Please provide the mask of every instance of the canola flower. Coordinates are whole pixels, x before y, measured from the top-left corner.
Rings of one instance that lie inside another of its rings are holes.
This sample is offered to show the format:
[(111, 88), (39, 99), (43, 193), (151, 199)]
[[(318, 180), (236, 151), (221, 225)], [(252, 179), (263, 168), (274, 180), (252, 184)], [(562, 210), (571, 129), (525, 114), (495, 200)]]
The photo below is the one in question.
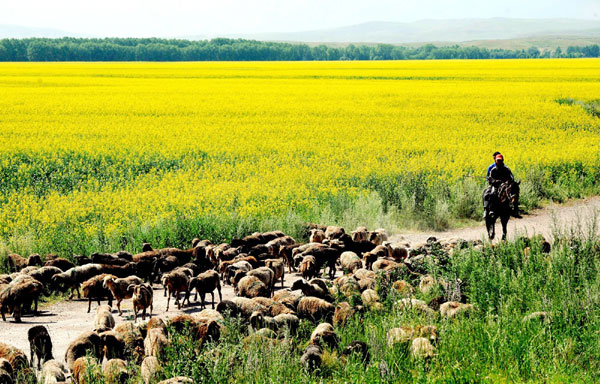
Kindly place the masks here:
[[(554, 185), (597, 185), (600, 120), (576, 106), (561, 105), (555, 100), (566, 97), (585, 101), (599, 98), (600, 60), (557, 60), (247, 63), (0, 63), (0, 240), (10, 246), (20, 238), (35, 238), (34, 249), (67, 252), (116, 247), (119, 241), (151, 235), (160, 242), (169, 241), (160, 229), (168, 225), (188, 236), (185, 226), (195, 219), (216, 227), (204, 234), (224, 238), (253, 228), (239, 226), (245, 220), (255, 226), (278, 224), (283, 216), (295, 224), (318, 219), (322, 210), (345, 209), (360, 198), (376, 193), (398, 210), (421, 209), (416, 197), (434, 185), (443, 189), (435, 198), (448, 195), (460, 200), (460, 183), (467, 179), (479, 187), (493, 151), (500, 149), (516, 175), (524, 178), (528, 170), (536, 168), (543, 185), (536, 186), (534, 178), (525, 181), (533, 188), (551, 190)], [(220, 236), (217, 227), (230, 223), (231, 228)], [(414, 204), (399, 204), (412, 197)]]

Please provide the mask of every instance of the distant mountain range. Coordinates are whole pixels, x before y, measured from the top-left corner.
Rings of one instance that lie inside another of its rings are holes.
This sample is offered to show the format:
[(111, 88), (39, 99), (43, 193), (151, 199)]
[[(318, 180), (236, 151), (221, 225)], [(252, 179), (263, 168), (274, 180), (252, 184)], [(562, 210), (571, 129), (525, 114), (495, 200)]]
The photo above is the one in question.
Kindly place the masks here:
[[(509, 49), (534, 45), (562, 46), (587, 44), (600, 42), (600, 20), (560, 19), (529, 19), (492, 18), (482, 19), (424, 20), (406, 23), (402, 22), (371, 22), (337, 28), (300, 32), (247, 34), (178, 36), (178, 38), (200, 40), (218, 37), (241, 38), (266, 41), (279, 41), (340, 44), (357, 43), (382, 43), (415, 45), (431, 42), (441, 45), (460, 43), (465, 46), (470, 44), (488, 47), (503, 47)], [(0, 38), (50, 37), (52, 38), (68, 36), (79, 37), (91, 37), (84, 35), (58, 30), (5, 25), (0, 25)]]

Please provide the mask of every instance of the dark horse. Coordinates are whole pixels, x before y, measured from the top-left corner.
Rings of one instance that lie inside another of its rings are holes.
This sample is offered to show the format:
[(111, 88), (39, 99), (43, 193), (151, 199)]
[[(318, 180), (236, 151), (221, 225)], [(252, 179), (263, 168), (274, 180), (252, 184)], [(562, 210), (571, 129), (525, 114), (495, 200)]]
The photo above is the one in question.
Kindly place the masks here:
[(490, 213), (486, 218), (486, 225), (489, 239), (492, 240), (495, 236), (495, 227), (496, 221), (499, 217), (502, 225), (503, 233), (502, 240), (505, 240), (507, 235), (507, 224), (512, 213), (518, 205), (520, 189), (519, 186), (520, 182), (516, 182), (513, 180), (508, 180), (500, 185), (498, 189), (497, 195), (492, 198), (490, 202)]

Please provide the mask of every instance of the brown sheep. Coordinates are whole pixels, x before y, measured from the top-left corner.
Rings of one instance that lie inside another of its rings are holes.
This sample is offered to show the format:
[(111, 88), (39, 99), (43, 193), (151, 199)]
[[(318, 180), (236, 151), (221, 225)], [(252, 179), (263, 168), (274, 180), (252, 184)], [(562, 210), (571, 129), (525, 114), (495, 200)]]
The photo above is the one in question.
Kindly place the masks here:
[(316, 322), (322, 319), (331, 323), (335, 308), (331, 303), (316, 297), (303, 297), (298, 304), (297, 313), (300, 318), (304, 318)]
[(97, 300), (99, 306), (101, 305), (100, 300), (105, 298), (108, 299), (108, 305), (112, 306), (113, 295), (109, 289), (104, 287), (103, 284), (104, 278), (107, 276), (111, 276), (116, 279), (116, 276), (103, 273), (99, 275), (93, 277), (85, 281), (81, 286), (83, 297), (88, 297), (88, 314), (91, 310), (91, 303), (93, 299)]
[(267, 248), (270, 255), (278, 255), (281, 248), (286, 246), (295, 244), (296, 243), (294, 239), (290, 236), (284, 236), (273, 239), (265, 244)]
[(267, 312), (270, 316), (274, 317), (280, 314), (294, 314), (294, 311), (287, 307), (285, 305), (270, 298), (262, 297), (256, 297), (251, 300), (262, 305), (267, 308)]
[(52, 342), (47, 328), (41, 324), (36, 326), (32, 327), (28, 330), (28, 338), (30, 345), (30, 365), (34, 367), (34, 357), (37, 357), (37, 366), (40, 370), (43, 363), (53, 359), (52, 348)]
[(153, 291), (151, 285), (147, 283), (141, 284), (133, 284), (128, 286), (127, 290), (132, 292), (132, 299), (134, 315), (134, 322), (137, 322), (137, 318), (138, 310), (142, 310), (142, 320), (145, 320), (146, 310), (149, 306), (150, 310), (149, 316), (152, 317), (153, 303)]
[(183, 376), (180, 376), (176, 377), (161, 381), (157, 384), (192, 384), (193, 380), (189, 378)]
[(304, 256), (299, 266), (299, 271), (304, 279), (310, 279), (314, 277), (318, 276), (319, 270), (317, 269), (316, 260), (314, 256)]
[(309, 242), (314, 243), (322, 243), (325, 238), (325, 232), (319, 229), (311, 229), (310, 231)]
[(410, 351), (412, 356), (417, 359), (424, 359), (433, 357), (435, 353), (435, 347), (433, 347), (430, 341), (427, 338), (419, 337), (413, 340), (410, 347)]
[(35, 302), (35, 307), (34, 312), (37, 312), (38, 303), (38, 299), (45, 287), (38, 281), (27, 275), (22, 275), (12, 281), (0, 293), (0, 311), (3, 321), (6, 321), (5, 312), (12, 313), (15, 322), (21, 322), (21, 313), (23, 308), (29, 308), (32, 301)]
[(214, 290), (217, 289), (219, 296), (219, 300), (222, 301), (221, 287), (218, 273), (214, 270), (210, 270), (200, 274), (189, 281), (189, 292), (195, 289), (196, 291), (194, 300), (197, 301), (198, 294), (200, 294), (202, 308), (205, 308), (205, 297), (207, 293), (211, 293), (212, 297), (212, 308), (215, 309), (215, 299)]
[(337, 239), (341, 237), (345, 234), (345, 232), (344, 228), (336, 226), (328, 226), (325, 231), (325, 236), (326, 238), (331, 240), (333, 239)]
[(449, 319), (454, 318), (460, 315), (468, 314), (474, 310), (474, 306), (471, 304), (465, 304), (458, 302), (454, 301), (450, 301), (440, 305), (440, 314), (444, 317)]
[(10, 345), (0, 342), (0, 359), (6, 359), (10, 365), (15, 376), (18, 373), (29, 368), (29, 364), (26, 356), (21, 350), (14, 347)]
[(126, 361), (116, 358), (114, 358), (107, 361), (103, 367), (103, 374), (106, 379), (106, 384), (125, 384), (130, 376)]
[(243, 297), (252, 298), (260, 296), (266, 297), (270, 297), (270, 292), (268, 287), (258, 278), (254, 276), (244, 276), (238, 283), (236, 287), (236, 294)]
[(171, 296), (175, 297), (175, 302), (177, 305), (178, 309), (181, 309), (181, 304), (179, 300), (179, 296), (181, 292), (184, 292), (185, 294), (183, 301), (184, 306), (187, 299), (189, 306), (189, 294), (190, 296), (189, 287), (189, 283), (190, 279), (188, 275), (181, 271), (176, 270), (163, 275), (161, 282), (168, 290), (167, 311), (168, 311)]
[(292, 284), (291, 289), (292, 291), (297, 290), (301, 290), (305, 296), (312, 296), (320, 298), (327, 301), (332, 302), (333, 300), (329, 291), (326, 285), (319, 279), (313, 279), (310, 283), (303, 279), (298, 279)]
[(98, 332), (102, 332), (113, 329), (115, 325), (115, 321), (112, 315), (111, 311), (111, 307), (108, 305), (100, 305), (96, 310), (94, 325), (94, 331)]
[(100, 376), (100, 367), (97, 362), (92, 358), (85, 356), (76, 359), (73, 363), (72, 376), (76, 384), (84, 384), (93, 383), (96, 377)]
[(100, 337), (97, 333), (88, 331), (83, 333), (70, 343), (65, 353), (65, 361), (68, 367), (72, 372), (76, 360), (89, 354), (97, 360), (101, 360), (103, 353), (102, 343)]
[(315, 328), (311, 334), (310, 340), (310, 344), (316, 345), (320, 345), (322, 347), (327, 346), (332, 349), (337, 348), (339, 342), (339, 338), (336, 333), (333, 327), (330, 323), (321, 323)]
[[(124, 349), (124, 353), (128, 360), (134, 361), (140, 363), (144, 356), (144, 338), (139, 327), (135, 326), (134, 322), (126, 321), (115, 326), (114, 331), (120, 334), (124, 342), (125, 347)], [(155, 319), (154, 317), (151, 321)]]
[(161, 359), (168, 344), (168, 339), (167, 334), (165, 329), (159, 328), (153, 328), (148, 330), (146, 337), (144, 340), (144, 350), (146, 356), (153, 356), (159, 359)]
[(377, 229), (374, 231), (369, 232), (369, 241), (377, 245), (381, 245), (384, 242), (388, 240), (388, 237), (386, 232), (385, 229), (379, 228), (381, 229)]
[(243, 297), (235, 297), (230, 300), (225, 300), (220, 303), (217, 307), (217, 311), (223, 314), (225, 312), (234, 310), (235, 313), (232, 315), (241, 315), (245, 319), (249, 319), (251, 315), (255, 312), (267, 313), (268, 309), (263, 305), (251, 299)]
[(128, 291), (128, 287), (133, 284), (133, 285), (137, 285), (142, 284), (143, 280), (136, 276), (131, 276), (124, 278), (115, 278), (111, 276), (106, 276), (103, 281), (103, 287), (109, 289), (117, 303), (116, 303), (118, 311), (120, 316), (122, 316), (122, 312), (120, 304), (122, 300), (126, 299), (131, 298), (132, 292)]
[(309, 372), (312, 372), (320, 367), (322, 362), (323, 352), (322, 348), (318, 345), (310, 344), (305, 350), (300, 360), (305, 369)]
[(341, 302), (336, 306), (333, 318), (333, 324), (337, 326), (344, 326), (349, 319), (353, 316), (355, 312), (351, 305), (347, 302)]
[(363, 291), (361, 295), (362, 303), (363, 301), (364, 306), (372, 310), (382, 310), (383, 308), (378, 295), (375, 290), (371, 289), (366, 289), (368, 290)]
[(0, 358), (0, 383), (7, 384), (13, 384), (13, 375), (14, 375), (12, 367), (10, 363), (6, 359), (2, 358)]
[(357, 227), (356, 230), (351, 232), (351, 238), (353, 242), (355, 242), (368, 241), (369, 233), (368, 234), (368, 229), (365, 227)]
[(56, 259), (47, 260), (44, 264), (44, 266), (50, 266), (59, 268), (60, 270), (64, 272), (76, 266), (70, 261), (64, 258), (54, 258)]
[(248, 276), (252, 276), (256, 277), (266, 286), (270, 293), (274, 292), (273, 291), (274, 279), (274, 272), (270, 268), (264, 267), (260, 267), (251, 271), (247, 272), (238, 271), (234, 277), (234, 286), (237, 286), (237, 284), (243, 277)]
[(8, 254), (7, 258), (8, 266), (10, 272), (16, 272), (20, 271), (27, 266), (28, 266), (28, 259), (24, 258), (17, 254)]
[(301, 298), (301, 295), (293, 292), (289, 289), (282, 289), (275, 292), (272, 298), (273, 300), (278, 302), (284, 305), (291, 310), (295, 311), (298, 303)]
[(44, 266), (28, 273), (27, 274), (43, 284), (47, 288), (53, 291), (52, 278), (54, 275), (63, 272), (59, 268), (50, 266)]
[(86, 264), (86, 265), (74, 267), (62, 273), (53, 276), (52, 280), (56, 287), (62, 287), (65, 291), (71, 288), (71, 294), (70, 298), (72, 298), (74, 292), (77, 292), (78, 298), (81, 298), (79, 289), (79, 285), (94, 276), (104, 273), (102, 265), (98, 264)]
[(285, 267), (284, 262), (282, 259), (276, 258), (278, 259), (268, 259), (264, 261), (266, 267), (271, 269), (274, 273), (274, 282), (273, 284), (280, 279), (281, 279), (281, 286), (283, 289), (284, 283)]
[(365, 265), (365, 268), (369, 270), (373, 269), (374, 270), (373, 266), (375, 262), (382, 258), (389, 257), (389, 249), (385, 246), (379, 245), (369, 252), (365, 252), (362, 254)]

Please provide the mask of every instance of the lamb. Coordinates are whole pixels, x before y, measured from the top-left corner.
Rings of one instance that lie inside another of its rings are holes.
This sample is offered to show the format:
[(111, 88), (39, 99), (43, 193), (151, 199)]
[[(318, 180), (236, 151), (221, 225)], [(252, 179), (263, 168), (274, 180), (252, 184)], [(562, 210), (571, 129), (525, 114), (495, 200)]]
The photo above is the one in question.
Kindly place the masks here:
[(196, 290), (195, 301), (197, 301), (198, 294), (200, 294), (202, 308), (205, 308), (205, 297), (207, 293), (211, 293), (212, 297), (212, 308), (215, 309), (215, 299), (214, 290), (217, 289), (219, 294), (219, 300), (222, 301), (221, 287), (218, 273), (214, 270), (210, 270), (200, 274), (189, 281), (189, 293), (194, 289)]
[(129, 378), (129, 373), (126, 361), (117, 358), (113, 358), (106, 362), (103, 368), (103, 374), (106, 379), (106, 384), (122, 384), (126, 383)]
[(258, 278), (254, 276), (245, 276), (237, 283), (236, 290), (236, 294), (243, 297), (252, 298), (260, 296), (266, 297), (270, 296), (270, 291), (268, 287)]
[(368, 252), (365, 252), (362, 254), (366, 269), (370, 270), (373, 268), (373, 264), (379, 259), (384, 258), (389, 256), (389, 251), (387, 247), (382, 245), (378, 245), (372, 250)]
[(333, 326), (329, 323), (321, 323), (315, 328), (311, 334), (310, 340), (310, 344), (317, 345), (322, 347), (326, 345), (330, 348), (337, 348), (339, 342), (339, 338), (335, 332)]
[(310, 279), (317, 276), (319, 272), (318, 268), (317, 270), (316, 260), (314, 256), (304, 256), (299, 266), (299, 270), (302, 275), (303, 279)]
[(325, 238), (325, 232), (319, 229), (311, 229), (310, 231), (309, 242), (312, 243), (322, 243)]
[(76, 290), (79, 299), (81, 297), (79, 289), (79, 285), (92, 277), (100, 274), (104, 272), (100, 264), (87, 264), (83, 266), (74, 267), (62, 273), (54, 275), (52, 278), (53, 283), (58, 287), (62, 286), (64, 290), (71, 289), (71, 294), (70, 299)]
[(83, 333), (70, 343), (65, 353), (65, 361), (69, 370), (73, 371), (76, 360), (89, 354), (97, 360), (101, 359), (102, 355), (102, 343), (100, 337), (97, 333), (88, 331)]
[(85, 281), (81, 286), (83, 297), (88, 297), (88, 314), (91, 310), (91, 303), (93, 299), (97, 300), (99, 307), (100, 305), (100, 299), (108, 299), (108, 307), (112, 306), (112, 302), (113, 298), (111, 291), (103, 286), (103, 282), (105, 277), (110, 276), (114, 279), (116, 279), (116, 276), (103, 273), (99, 275), (93, 277)]
[(21, 322), (21, 313), (23, 308), (29, 308), (32, 302), (35, 302), (35, 307), (34, 312), (37, 312), (38, 300), (39, 296), (42, 294), (44, 287), (40, 282), (27, 275), (22, 275), (10, 282), (0, 293), (0, 311), (3, 321), (6, 321), (5, 312), (12, 313), (15, 322)]
[(56, 267), (60, 269), (62, 270), (60, 271), (66, 271), (76, 266), (70, 261), (64, 258), (54, 258), (56, 259), (47, 260), (44, 264), (44, 266), (52, 267)]
[(274, 285), (277, 280), (281, 279), (281, 285), (283, 289), (284, 283), (285, 267), (284, 263), (282, 259), (269, 259), (265, 260), (265, 262), (266, 267), (271, 269), (274, 273), (274, 278), (273, 283)]
[(331, 322), (335, 309), (335, 307), (330, 303), (322, 299), (316, 297), (312, 297), (308, 296), (301, 299), (298, 304), (297, 313), (300, 318), (304, 318), (316, 322), (323, 318), (326, 322)]
[(356, 253), (348, 251), (341, 253), (340, 260), (341, 266), (343, 270), (347, 273), (353, 273), (358, 269), (362, 268), (362, 262)]
[(410, 351), (412, 356), (417, 359), (422, 359), (429, 358), (433, 357), (435, 353), (435, 349), (427, 338), (419, 337), (413, 340), (410, 347)]
[(101, 340), (103, 353), (105, 360), (109, 360), (115, 358), (124, 358), (125, 343), (121, 334), (115, 331), (105, 331), (99, 334)]
[(39, 370), (41, 367), (45, 362), (53, 359), (52, 348), (52, 342), (47, 328), (41, 324), (33, 327), (28, 330), (28, 338), (30, 345), (30, 365), (34, 367), (34, 357), (37, 357), (37, 366)]
[[(5, 359), (9, 364), (12, 369), (12, 371), (15, 375), (24, 370), (30, 367), (26, 355), (19, 349), (7, 344), (0, 342), (0, 360)], [(8, 366), (5, 370), (9, 369)]]
[(102, 332), (113, 329), (115, 325), (115, 320), (111, 313), (111, 307), (108, 305), (100, 305), (96, 310), (96, 314), (94, 322), (94, 331), (98, 332)]
[(141, 284), (133, 284), (128, 286), (127, 290), (132, 292), (132, 298), (134, 314), (134, 322), (137, 322), (137, 316), (138, 310), (142, 310), (142, 320), (145, 320), (146, 310), (149, 306), (150, 310), (150, 317), (152, 316), (153, 304), (153, 291), (151, 285), (146, 283)]
[(353, 277), (348, 275), (344, 275), (339, 277), (334, 280), (335, 291), (340, 292), (347, 297), (351, 297), (352, 295), (356, 295), (360, 294), (360, 286), (357, 280)]
[(128, 291), (128, 287), (133, 284), (136, 285), (142, 284), (142, 279), (136, 276), (132, 276), (125, 278), (114, 278), (111, 276), (106, 276), (103, 281), (103, 287), (109, 289), (117, 303), (117, 308), (120, 316), (122, 316), (122, 312), (120, 304), (122, 300), (126, 299), (131, 298), (132, 292)]
[(183, 305), (185, 305), (186, 298), (189, 305), (189, 282), (190, 280), (188, 275), (181, 271), (175, 270), (164, 275), (161, 279), (161, 283), (166, 287), (168, 291), (167, 310), (168, 312), (171, 295), (176, 298), (175, 302), (177, 305), (178, 309), (181, 309), (181, 304), (179, 300), (179, 296), (181, 292), (186, 292), (183, 301)]
[(60, 383), (65, 382), (68, 376), (68, 372), (64, 364), (55, 360), (49, 360), (44, 363), (41, 372), (42, 384), (56, 384)]
[(317, 279), (313, 279), (310, 283), (303, 279), (297, 279), (292, 285), (291, 290), (301, 290), (304, 295), (317, 297), (332, 303), (333, 299), (327, 287), (322, 280)]
[(289, 313), (282, 313), (273, 317), (274, 322), (276, 327), (278, 331), (284, 330), (286, 327), (289, 331), (291, 335), (296, 334), (299, 326), (299, 318), (295, 314)]

